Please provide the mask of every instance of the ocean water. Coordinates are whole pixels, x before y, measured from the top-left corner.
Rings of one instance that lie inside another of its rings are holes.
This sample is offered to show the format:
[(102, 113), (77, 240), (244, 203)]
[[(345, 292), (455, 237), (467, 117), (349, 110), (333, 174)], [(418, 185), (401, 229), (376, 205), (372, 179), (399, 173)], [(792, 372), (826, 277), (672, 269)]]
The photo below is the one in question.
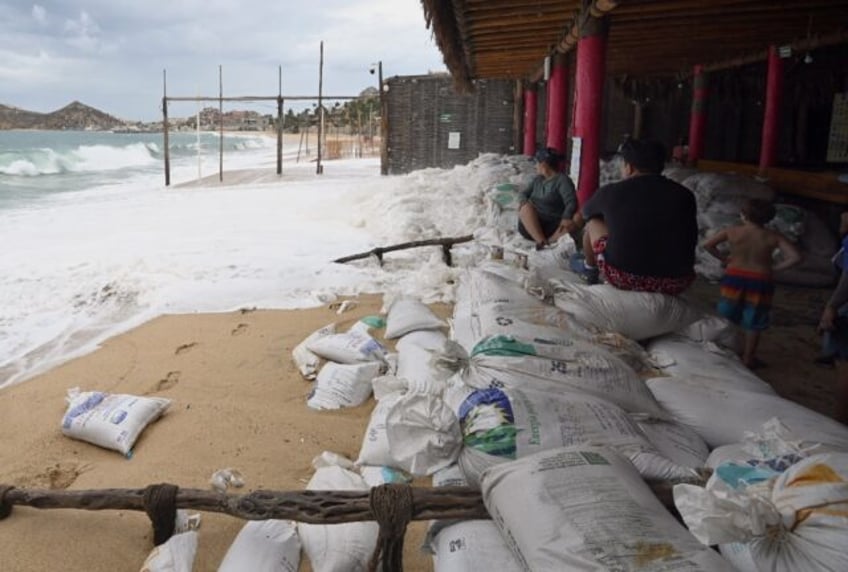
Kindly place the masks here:
[[(173, 187), (164, 187), (161, 135), (135, 134), (0, 131), (0, 349), (0, 385), (17, 383), (73, 357), (92, 351), (104, 340), (162, 314), (229, 311), (244, 307), (295, 308), (325, 304), (338, 296), (367, 292), (406, 293), (429, 302), (452, 299), (451, 281), (457, 270), (442, 264), (440, 247), (424, 248), (387, 255), (383, 267), (373, 261), (342, 265), (331, 263), (335, 258), (409, 240), (469, 234), (485, 221), (484, 193), (496, 183), (527, 176), (513, 159), (486, 155), (468, 165), (448, 170), (429, 169), (398, 177), (380, 177), (378, 158), (327, 160), (323, 176), (316, 175), (314, 161), (294, 161), (298, 148), (286, 145), (283, 177), (271, 183), (228, 186), (178, 186), (201, 175), (217, 174), (219, 138), (214, 134), (201, 134), (199, 147), (195, 133), (177, 133), (171, 137)], [(274, 173), (276, 139), (256, 134), (225, 137), (224, 177), (236, 169), (259, 169)]]

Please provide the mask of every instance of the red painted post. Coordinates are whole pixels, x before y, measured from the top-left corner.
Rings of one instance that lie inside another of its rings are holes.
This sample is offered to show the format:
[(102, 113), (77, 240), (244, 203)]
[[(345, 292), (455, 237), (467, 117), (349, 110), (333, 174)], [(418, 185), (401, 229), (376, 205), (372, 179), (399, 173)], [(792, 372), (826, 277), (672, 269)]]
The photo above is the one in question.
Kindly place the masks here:
[(688, 155), (687, 164), (696, 165), (698, 160), (702, 157), (704, 146), (706, 119), (707, 85), (707, 78), (702, 65), (695, 65), (693, 72), (693, 94), (690, 118), (688, 150)]
[(776, 46), (769, 46), (768, 65), (764, 117), (761, 142), (761, 149), (759, 167), (761, 175), (767, 168), (776, 165), (779, 130), (779, 123), (783, 86), (783, 63)]
[(538, 97), (535, 89), (528, 88), (524, 90), (524, 130), (523, 153), (529, 156), (533, 156), (536, 149), (536, 136), (537, 114)]
[(548, 107), (549, 113), (546, 119), (547, 123), (547, 137), (546, 146), (551, 147), (564, 154), (566, 148), (568, 85), (568, 69), (564, 57), (558, 56), (554, 60), (549, 81), (548, 95), (549, 99)]
[(578, 42), (576, 75), (575, 136), (581, 139), (580, 156), (580, 172), (577, 184), (579, 204), (584, 204), (598, 188), (600, 173), (599, 163), (601, 138), (601, 128), (604, 94), (605, 68), (607, 29), (606, 21), (595, 20), (596, 26), (588, 27)]

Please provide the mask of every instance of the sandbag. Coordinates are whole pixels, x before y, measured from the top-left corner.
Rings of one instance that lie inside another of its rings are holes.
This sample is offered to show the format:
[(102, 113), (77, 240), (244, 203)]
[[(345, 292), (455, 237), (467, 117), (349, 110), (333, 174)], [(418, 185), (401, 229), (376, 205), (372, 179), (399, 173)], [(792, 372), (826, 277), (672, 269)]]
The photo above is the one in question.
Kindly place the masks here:
[[(516, 560), (494, 523), (490, 520), (469, 520), (465, 521), (439, 520), (431, 523), (422, 549), (433, 555), (434, 572), (492, 572), (496, 570), (506, 572), (520, 572), (524, 570)], [(433, 476), (433, 487), (463, 487), (468, 485), (459, 466), (451, 465), (436, 472)]]
[(586, 395), (565, 392), (555, 393), (530, 393), (516, 389), (494, 389), (476, 390), (466, 387), (452, 386), (446, 392), (446, 400), (457, 413), (465, 446), (459, 456), (459, 464), (471, 485), (479, 485), (479, 475), (490, 466), (531, 455), (537, 452), (570, 445), (602, 444), (614, 449), (629, 459), (646, 478), (667, 479), (697, 477), (697, 471), (678, 465), (661, 456), (626, 412), (609, 402)]
[(352, 364), (376, 361), (384, 361), (387, 352), (385, 347), (379, 342), (364, 331), (359, 329), (352, 329), (347, 332), (322, 336), (308, 343), (307, 347), (309, 351), (327, 360), (343, 364)]
[(666, 416), (635, 371), (620, 359), (596, 344), (575, 340), (568, 344), (545, 344), (504, 336), (495, 336), (484, 339), (475, 346), (467, 360), (457, 357), (454, 365), (466, 385), (476, 388), (502, 387), (551, 392), (555, 393), (562, 390), (576, 391), (608, 400), (630, 412), (647, 414), (662, 418)]
[(437, 383), (447, 378), (449, 373), (431, 363), (440, 353), (439, 349), (430, 349), (415, 345), (407, 345), (398, 353), (398, 363), (396, 377), (407, 380), (413, 384), (422, 384)]
[(402, 298), (395, 301), (390, 307), (387, 318), (385, 336), (388, 339), (398, 338), (410, 332), (420, 330), (430, 330), (444, 327), (448, 324), (439, 318), (421, 301), (408, 298)]
[(250, 521), (244, 525), (225, 555), (217, 572), (297, 572), (300, 564), (301, 543), (297, 535), (296, 524), (291, 521), (270, 519), (258, 521)]
[(391, 463), (384, 463), (404, 470), (415, 476), (429, 475), (442, 468), (454, 463), (462, 446), (462, 435), (457, 417), (441, 397), (425, 393), (414, 393), (410, 392), (403, 395), (391, 405), (386, 414), (385, 428)]
[(711, 451), (708, 446), (695, 430), (683, 424), (671, 421), (646, 420), (638, 421), (638, 425), (648, 440), (662, 456), (683, 467), (696, 468), (703, 468), (706, 464)]
[(165, 412), (171, 403), (170, 399), (154, 397), (145, 397), (123, 394), (111, 394), (97, 391), (83, 392), (76, 388), (68, 390), (67, 399), (68, 407), (63, 417), (61, 427), (62, 433), (69, 437), (87, 442), (128, 455), (143, 430)]
[(675, 377), (662, 377), (647, 380), (647, 385), (660, 404), (678, 421), (691, 427), (713, 448), (743, 440), (747, 432), (756, 431), (767, 421), (776, 416), (801, 441), (828, 445), (848, 451), (848, 427), (830, 418), (773, 394), (755, 393), (723, 385), (718, 386), (700, 379), (691, 379)]
[(164, 543), (154, 548), (148, 556), (142, 566), (139, 572), (192, 572), (197, 549), (197, 531), (191, 530), (173, 536)]
[(441, 330), (417, 330), (400, 337), (395, 346), (396, 350), (400, 353), (406, 348), (411, 346), (429, 349), (440, 349), (448, 338)]
[(621, 290), (607, 284), (593, 285), (563, 283), (554, 294), (554, 304), (574, 316), (580, 321), (608, 331), (613, 331), (635, 340), (644, 340), (678, 330), (701, 318), (701, 313), (682, 298), (654, 292), (638, 292)]
[[(376, 522), (358, 522), (344, 524), (322, 525), (298, 523), (297, 528), (304, 550), (315, 572), (365, 572), (376, 545), (379, 528)], [(307, 485), (308, 490), (368, 491), (369, 487), (360, 475), (337, 466), (328, 466), (317, 470)]]
[(674, 500), (679, 512), (694, 535), (705, 544), (721, 544), (721, 553), (741, 572), (778, 571), (806, 572), (848, 570), (848, 551), (845, 546), (848, 535), (848, 453), (814, 455), (802, 460), (782, 471), (772, 470), (768, 467), (751, 468), (744, 466), (723, 473), (721, 465), (703, 488), (692, 485), (675, 485)]
[(376, 362), (352, 364), (341, 364), (328, 362), (321, 369), (306, 404), (311, 408), (321, 410), (330, 410), (345, 407), (354, 407), (360, 405), (366, 401), (372, 392), (372, 380), (384, 371), (384, 363)]
[(699, 379), (706, 385), (718, 388), (726, 388), (770, 395), (775, 394), (773, 388), (744, 365), (736, 354), (723, 348), (712, 342), (700, 343), (692, 341), (681, 336), (664, 336), (648, 342), (647, 349), (657, 366), (667, 375), (694, 380)]
[(482, 485), (484, 503), (524, 569), (538, 571), (596, 572), (602, 570), (653, 572), (729, 572), (733, 569), (717, 554), (701, 544), (668, 513), (628, 460), (607, 448), (585, 446), (556, 449), (539, 453), (526, 458), (492, 467), (483, 474)]

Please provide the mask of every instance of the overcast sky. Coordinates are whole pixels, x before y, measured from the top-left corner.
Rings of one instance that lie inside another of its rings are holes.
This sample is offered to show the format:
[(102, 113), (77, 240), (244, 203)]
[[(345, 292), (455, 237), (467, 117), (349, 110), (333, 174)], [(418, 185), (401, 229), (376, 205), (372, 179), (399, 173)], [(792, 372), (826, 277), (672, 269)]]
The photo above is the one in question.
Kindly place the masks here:
[[(169, 95), (218, 95), (218, 64), (223, 65), (224, 96), (278, 94), (278, 65), (283, 67), (283, 95), (315, 95), (318, 90), (319, 43), (324, 40), (324, 94), (355, 95), (370, 85), (376, 85), (376, 75), (369, 75), (370, 63), (382, 60), (384, 76), (413, 75), (445, 70), (441, 55), (426, 27), (420, 0), (43, 0), (0, 0), (0, 103), (46, 113), (77, 100), (124, 119), (152, 121), (161, 118), (162, 70), (167, 69)], [(195, 103), (176, 103), (168, 108), (173, 117), (192, 115), (197, 108)], [(233, 108), (251, 108), (264, 113), (275, 113), (274, 102), (254, 105), (232, 104)]]

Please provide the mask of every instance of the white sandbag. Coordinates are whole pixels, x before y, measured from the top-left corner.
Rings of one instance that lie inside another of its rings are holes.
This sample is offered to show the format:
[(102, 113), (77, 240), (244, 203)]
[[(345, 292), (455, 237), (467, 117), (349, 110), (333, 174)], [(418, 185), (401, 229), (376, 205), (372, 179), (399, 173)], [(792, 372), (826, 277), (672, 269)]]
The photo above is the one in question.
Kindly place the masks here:
[(293, 361), (303, 377), (308, 380), (314, 380), (317, 374), (321, 358), (307, 348), (310, 344), (325, 336), (335, 333), (335, 324), (329, 324), (312, 333), (294, 348), (292, 352)]
[(681, 329), (700, 318), (702, 313), (682, 298), (659, 293), (624, 291), (607, 284), (594, 285), (576, 284), (561, 284), (555, 293), (554, 304), (585, 323), (593, 325), (603, 330), (614, 331), (636, 340), (644, 340)]
[[(563, 390), (575, 391), (608, 400), (632, 413), (643, 413), (661, 418), (668, 417), (648, 390), (635, 371), (620, 359), (600, 346), (576, 340), (568, 344), (544, 344), (503, 336), (494, 336), (483, 340), (476, 345), (467, 361), (455, 356), (455, 365), (465, 384), (475, 388), (504, 387), (556, 392)], [(443, 357), (444, 366), (448, 367), (447, 358)], [(445, 346), (448, 350), (456, 346)]]
[(750, 471), (743, 477), (736, 473), (732, 482), (715, 473), (704, 488), (691, 485), (677, 485), (674, 489), (675, 504), (691, 532), (705, 544), (721, 544), (721, 553), (741, 572), (778, 571), (806, 572), (848, 570), (848, 551), (845, 546), (848, 535), (848, 453), (815, 455), (799, 462), (769, 478), (768, 471)]
[(645, 435), (647, 439), (657, 450), (662, 456), (681, 466), (692, 468), (704, 468), (710, 452), (709, 448), (702, 438), (691, 427), (672, 421), (645, 420), (647, 421), (638, 421), (638, 425)]
[(456, 415), (440, 397), (424, 393), (410, 393), (405, 394), (392, 404), (386, 415), (386, 435), (392, 462), (383, 464), (400, 468), (416, 476), (428, 475), (455, 462), (462, 446), (462, 433)]
[(227, 552), (219, 567), (217, 572), (297, 572), (299, 568), (301, 545), (297, 534), (295, 522), (269, 519), (271, 520), (251, 521), (244, 525)]
[(591, 396), (574, 393), (531, 393), (516, 389), (491, 389), (481, 390), (452, 386), (446, 393), (446, 398), (457, 413), (465, 446), (459, 456), (459, 463), (467, 480), (473, 485), (479, 485), (479, 475), (490, 466), (543, 451), (565, 446), (594, 444), (609, 446), (627, 457), (646, 478), (665, 479), (693, 478), (697, 476), (697, 471), (676, 464), (661, 455), (625, 411), (611, 403)]
[(380, 374), (384, 368), (383, 364), (379, 362), (364, 363), (347, 365), (328, 362), (321, 368), (314, 386), (307, 401), (307, 405), (311, 408), (320, 410), (359, 406), (366, 401), (372, 392), (372, 380)]
[[(518, 572), (523, 570), (513, 555), (494, 523), (490, 520), (454, 521), (432, 521), (422, 548), (433, 555), (434, 572), (491, 572), (495, 571)], [(468, 485), (461, 468), (457, 465), (450, 465), (433, 474), (433, 487), (463, 487)]]
[(736, 354), (723, 348), (712, 342), (698, 343), (679, 336), (663, 336), (648, 343), (647, 348), (654, 361), (666, 375), (690, 379), (699, 379), (706, 385), (718, 388), (727, 388), (770, 395), (775, 395), (773, 388), (744, 365)]
[(440, 349), (448, 337), (440, 330), (416, 330), (401, 337), (397, 342), (395, 346), (396, 350), (400, 353), (406, 348), (411, 346), (429, 349)]
[(169, 540), (153, 549), (141, 567), (140, 572), (192, 572), (197, 549), (197, 532), (193, 530), (173, 535)]
[(832, 419), (779, 396), (733, 389), (726, 385), (715, 385), (701, 379), (692, 379), (673, 377), (661, 377), (647, 380), (647, 385), (660, 404), (678, 421), (691, 427), (712, 447), (738, 442), (744, 439), (747, 432), (757, 431), (762, 425), (773, 417), (777, 417), (800, 441), (825, 444), (848, 451), (848, 427)]
[(441, 396), (446, 385), (443, 374), (439, 373), (436, 377), (422, 377), (419, 379), (410, 379), (398, 377), (394, 375), (385, 375), (376, 377), (371, 381), (375, 399), (379, 401), (391, 394), (398, 393), (425, 393), (437, 396)]
[(718, 205), (730, 211), (739, 212), (745, 200), (749, 198), (764, 200), (770, 202), (774, 200), (775, 192), (768, 186), (749, 177), (734, 174), (701, 172), (693, 175), (683, 180), (682, 184), (694, 193), (700, 211)]
[(583, 324), (577, 318), (554, 306), (544, 304), (520, 306), (495, 302), (479, 306), (471, 317), (473, 344), (464, 347), (469, 351), (484, 338), (497, 335), (504, 335), (527, 339), (542, 343), (559, 343), (563, 340), (568, 342), (576, 338), (587, 340), (598, 332), (595, 328)]
[(318, 338), (307, 344), (307, 348), (315, 354), (327, 360), (343, 364), (352, 364), (375, 361), (381, 361), (385, 359), (386, 349), (383, 345), (364, 331), (354, 329), (347, 332), (335, 334), (331, 334)]
[(161, 416), (170, 405), (171, 400), (157, 397), (145, 397), (123, 394), (111, 394), (97, 391), (83, 392), (76, 388), (68, 390), (67, 399), (68, 407), (62, 421), (62, 433), (69, 437), (87, 442), (128, 455), (142, 431), (151, 423)]
[(667, 511), (628, 460), (608, 449), (599, 447), (573, 447), (547, 451), (516, 461), (491, 467), (483, 475), (482, 486), (484, 503), (524, 569), (538, 571), (596, 572), (602, 570), (669, 572), (733, 571), (731, 567), (717, 554), (701, 544)]
[[(304, 550), (315, 572), (365, 572), (376, 545), (379, 528), (375, 522), (359, 522), (343, 524), (321, 525), (298, 523), (297, 529)], [(360, 475), (339, 467), (330, 466), (317, 470), (307, 485), (308, 490), (368, 491), (369, 487)]]
[(427, 305), (417, 300), (402, 297), (393, 303), (388, 312), (385, 336), (388, 339), (398, 338), (410, 332), (420, 330), (430, 330), (445, 327), (447, 324), (433, 313)]
[(388, 413), (397, 401), (404, 395), (400, 392), (393, 392), (380, 398), (372, 411), (370, 419), (364, 435), (360, 451), (356, 464), (361, 465), (386, 466), (395, 466), (389, 446), (386, 428), (386, 421)]
[(774, 417), (765, 422), (757, 431), (746, 433), (742, 441), (715, 448), (709, 455), (706, 465), (713, 470), (724, 463), (736, 463), (753, 467), (765, 465), (774, 470), (782, 471), (801, 460), (815, 454), (836, 452), (840, 450), (822, 444), (806, 442), (798, 439), (778, 418)]

